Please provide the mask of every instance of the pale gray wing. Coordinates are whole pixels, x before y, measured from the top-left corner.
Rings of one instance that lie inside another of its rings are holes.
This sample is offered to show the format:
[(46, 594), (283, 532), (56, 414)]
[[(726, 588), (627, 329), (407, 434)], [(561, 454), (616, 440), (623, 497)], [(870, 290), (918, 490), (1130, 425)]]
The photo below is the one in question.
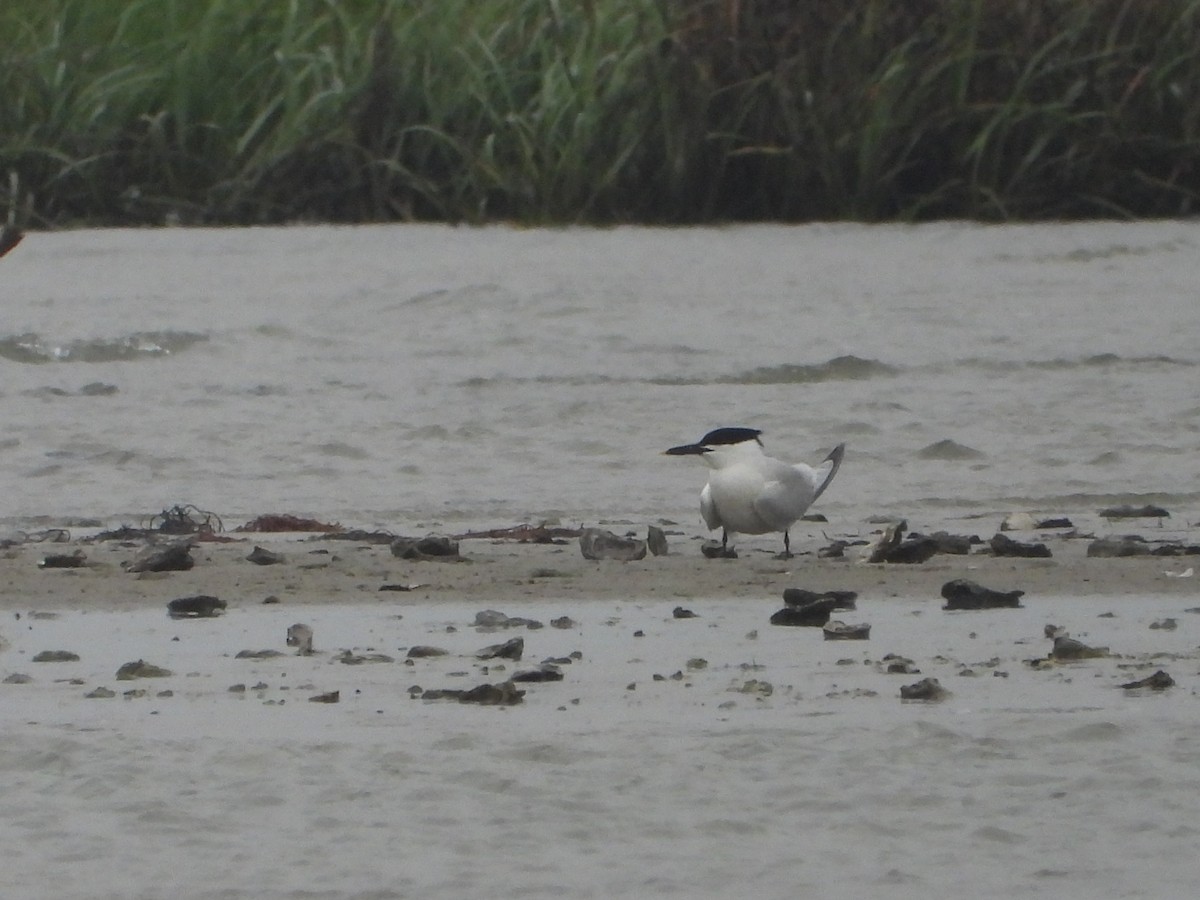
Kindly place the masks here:
[(722, 526), (722, 522), (718, 514), (711, 495), (711, 487), (707, 482), (700, 495), (700, 504), (701, 514), (703, 519), (710, 530), (714, 530)]
[(839, 444), (820, 465), (814, 468), (804, 464), (788, 465), (780, 463), (767, 474), (768, 479), (761, 494), (754, 504), (755, 512), (777, 530), (783, 530), (801, 517), (826, 488), (839, 468), (844, 454), (844, 444)]

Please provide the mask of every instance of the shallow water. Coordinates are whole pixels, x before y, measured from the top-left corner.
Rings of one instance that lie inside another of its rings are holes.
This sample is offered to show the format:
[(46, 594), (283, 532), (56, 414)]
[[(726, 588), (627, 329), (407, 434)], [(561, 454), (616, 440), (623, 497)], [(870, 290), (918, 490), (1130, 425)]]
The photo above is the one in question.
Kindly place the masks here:
[[(817, 461), (837, 441), (848, 442), (847, 462), (818, 509), (850, 526), (883, 512), (921, 521), (1024, 508), (1066, 513), (1133, 499), (1193, 510), (1200, 496), (1199, 224), (1163, 222), (984, 227), (966, 224), (580, 230), (405, 226), (211, 230), (107, 230), (32, 235), (0, 264), (0, 498), (0, 521), (19, 526), (38, 516), (139, 520), (177, 503), (192, 503), (235, 524), (264, 512), (288, 512), (387, 528), (495, 526), (558, 515), (567, 523), (668, 519), (695, 526), (703, 470), (659, 452), (726, 423), (762, 427), (768, 451), (787, 459)], [(954, 441), (949, 454), (926, 448)]]

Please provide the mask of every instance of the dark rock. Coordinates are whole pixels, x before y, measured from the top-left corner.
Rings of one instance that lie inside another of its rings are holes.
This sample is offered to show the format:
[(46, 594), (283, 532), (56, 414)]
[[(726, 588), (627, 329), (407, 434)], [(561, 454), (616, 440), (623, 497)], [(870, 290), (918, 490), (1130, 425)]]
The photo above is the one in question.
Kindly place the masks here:
[(148, 546), (132, 560), (122, 564), (126, 571), (132, 573), (178, 571), (188, 571), (196, 564), (189, 554), (192, 548), (191, 538), (159, 546)]
[(1075, 660), (1106, 657), (1110, 655), (1108, 648), (1101, 648), (1091, 647), (1077, 640), (1064, 635), (1054, 637), (1053, 648), (1049, 655), (1051, 659), (1060, 660)]
[(525, 692), (516, 688), (512, 682), (508, 681), (500, 684), (482, 684), (461, 693), (457, 699), (462, 703), (475, 703), (483, 705), (514, 705), (522, 702)]
[(519, 671), (512, 675), (511, 681), (518, 682), (538, 683), (543, 682), (560, 681), (564, 679), (563, 671), (554, 665), (542, 665), (537, 668)]
[(1130, 505), (1120, 505), (1099, 510), (1098, 514), (1105, 518), (1168, 518), (1171, 514), (1162, 507), (1151, 505), (1145, 505), (1138, 507)]
[(1127, 683), (1121, 685), (1122, 688), (1129, 690), (1143, 689), (1147, 688), (1155, 690), (1162, 690), (1174, 686), (1175, 682), (1169, 674), (1162, 670), (1158, 670), (1153, 674), (1143, 679)]
[(115, 698), (116, 692), (106, 687), (101, 686), (96, 688), (83, 696), (87, 699), (108, 699)]
[(390, 542), (391, 553), (398, 558), (413, 560), (435, 560), (456, 561), (462, 559), (459, 553), (459, 543), (446, 536), (436, 535), (429, 535), (421, 538), (398, 537)]
[(920, 670), (911, 659), (890, 653), (883, 657), (881, 661), (884, 665), (884, 671), (888, 674), (919, 674)]
[(53, 650), (49, 651), (42, 651), (33, 656), (31, 662), (72, 662), (80, 660), (80, 656), (74, 652), (62, 650)]
[(949, 610), (976, 610), (994, 608), (1013, 608), (1021, 606), (1020, 599), (1025, 593), (1020, 590), (1004, 592), (990, 589), (968, 579), (955, 579), (945, 583), (941, 589), (941, 596), (948, 601), (942, 609)]
[(669, 549), (665, 532), (662, 528), (652, 525), (648, 527), (646, 543), (651, 554), (655, 556), (663, 556), (668, 554)]
[(524, 641), (523, 637), (514, 637), (500, 644), (489, 645), (476, 653), (476, 657), (484, 660), (488, 659), (501, 658), (518, 661), (523, 657)]
[(1000, 557), (1038, 558), (1048, 558), (1052, 556), (1050, 549), (1043, 543), (1032, 543), (1016, 541), (1002, 533), (996, 533), (991, 540), (990, 544), (993, 555)]
[(553, 619), (550, 623), (551, 627), (559, 629), (571, 629), (576, 627), (577, 623), (568, 616), (563, 616)]
[(1153, 556), (1177, 556), (1200, 555), (1200, 545), (1193, 544), (1189, 545), (1173, 542), (1168, 542), (1155, 547), (1150, 551)]
[(848, 624), (838, 621), (828, 621), (823, 628), (824, 640), (869, 640), (870, 625), (866, 623)]
[(871, 563), (919, 564), (926, 561), (939, 551), (936, 540), (920, 536), (904, 539), (904, 533), (907, 529), (907, 520), (901, 520), (886, 528), (867, 559)]
[(707, 540), (701, 546), (701, 552), (704, 557), (710, 559), (737, 559), (738, 555), (735, 549), (727, 546), (716, 540)]
[(585, 559), (594, 560), (610, 559), (621, 561), (630, 561), (644, 559), (648, 550), (646, 541), (622, 537), (606, 530), (595, 528), (586, 528), (579, 538), (581, 552)]
[(954, 535), (942, 530), (927, 536), (912, 534), (909, 539), (915, 539), (919, 537), (926, 537), (936, 543), (938, 554), (957, 555), (969, 555), (972, 545), (981, 542), (977, 536), (971, 535)]
[(27, 684), (33, 681), (32, 677), (27, 674), (19, 673), (13, 673), (6, 677), (3, 681), (4, 684)]
[(1135, 556), (1149, 555), (1150, 549), (1148, 545), (1142, 538), (1135, 536), (1126, 536), (1124, 537), (1102, 538), (1094, 540), (1088, 544), (1086, 555), (1093, 558), (1119, 558)]
[(171, 600), (167, 605), (167, 610), (169, 617), (178, 619), (185, 618), (214, 617), (225, 611), (227, 606), (226, 601), (212, 595), (196, 595)]
[(40, 561), (39, 567), (44, 569), (57, 568), (71, 568), (82, 567), (86, 565), (86, 554), (81, 550), (77, 550), (69, 554), (49, 554)]
[(284, 563), (284, 556), (281, 554), (256, 545), (246, 559), (251, 562), (258, 565), (272, 565)]
[(521, 617), (511, 617), (501, 612), (494, 610), (484, 610), (477, 613), (473, 625), (478, 628), (508, 628), (523, 627), (534, 630), (544, 627), (540, 621)]
[(132, 680), (138, 678), (169, 677), (173, 674), (170, 670), (151, 664), (141, 659), (121, 665), (117, 671), (116, 680)]
[(673, 609), (672, 613), (673, 619), (686, 619), (698, 617), (696, 613), (681, 606), (678, 606)]
[(817, 556), (820, 559), (837, 559), (844, 558), (846, 549), (849, 545), (849, 542), (844, 540), (835, 540), (827, 546), (818, 549)]
[(311, 696), (308, 698), (309, 702), (331, 704), (340, 702), (340, 691), (337, 690)]
[(822, 592), (818, 592), (797, 588), (788, 588), (783, 591), (783, 601), (790, 606), (802, 607), (821, 600), (829, 600), (834, 602), (833, 609), (852, 610), (856, 609), (857, 592), (852, 591), (834, 590)]
[(839, 608), (837, 599), (826, 598), (808, 603), (801, 606), (788, 606), (779, 610), (770, 617), (770, 624), (784, 626), (795, 626), (822, 627), (830, 620), (832, 609)]
[(934, 701), (942, 700), (948, 695), (948, 691), (942, 687), (936, 678), (928, 677), (920, 681), (900, 688), (900, 698), (907, 700)]
[(409, 648), (405, 657), (412, 659), (438, 657), (448, 655), (448, 651), (442, 648), (425, 645), (416, 645)]
[(1056, 517), (1039, 520), (1036, 524), (1036, 528), (1041, 529), (1068, 529), (1074, 527), (1072, 521), (1066, 517)]
[(1178, 626), (1177, 620), (1173, 618), (1166, 618), (1154, 621), (1148, 626), (1152, 630), (1164, 630), (1171, 631), (1175, 630)]

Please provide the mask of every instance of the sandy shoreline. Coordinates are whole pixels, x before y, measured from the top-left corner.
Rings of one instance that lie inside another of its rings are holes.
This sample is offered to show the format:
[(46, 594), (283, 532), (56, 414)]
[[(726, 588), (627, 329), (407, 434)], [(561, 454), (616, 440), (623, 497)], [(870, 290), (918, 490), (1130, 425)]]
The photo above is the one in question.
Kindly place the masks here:
[[(978, 549), (968, 555), (936, 555), (921, 565), (863, 563), (863, 548), (850, 548), (843, 559), (818, 559), (814, 551), (825, 542), (818, 531), (794, 540), (800, 551), (792, 560), (775, 559), (776, 542), (766, 537), (742, 543), (736, 560), (707, 560), (700, 553), (701, 534), (669, 531), (670, 553), (629, 562), (583, 559), (576, 539), (550, 545), (486, 539), (461, 540), (461, 561), (406, 560), (393, 557), (387, 545), (315, 537), (309, 534), (226, 534), (227, 543), (202, 542), (193, 548), (194, 568), (185, 572), (129, 574), (122, 567), (144, 545), (74, 539), (68, 543), (28, 543), (0, 550), (1, 610), (65, 609), (108, 610), (163, 607), (175, 597), (197, 594), (217, 595), (232, 607), (256, 604), (273, 595), (286, 604), (332, 604), (376, 602), (402, 606), (447, 602), (477, 602), (482, 607), (541, 601), (741, 599), (768, 607), (788, 588), (857, 591), (863, 603), (895, 597), (940, 601), (940, 585), (953, 578), (970, 578), (1000, 590), (1023, 589), (1028, 597), (1150, 594), (1200, 597), (1200, 578), (1172, 577), (1198, 560), (1196, 556), (1111, 558), (1087, 558), (1088, 538), (1041, 533), (1013, 533), (1018, 539), (1044, 541), (1054, 554), (1050, 559), (997, 558)], [(47, 555), (78, 552), (86, 554), (85, 566), (50, 570), (39, 565)], [(245, 558), (259, 543), (283, 554), (279, 565), (258, 566)], [(1187, 539), (1186, 535), (1146, 528), (1139, 531), (1152, 540)], [(410, 591), (379, 591), (383, 585), (416, 586)], [(1115, 533), (1136, 532), (1133, 526)]]

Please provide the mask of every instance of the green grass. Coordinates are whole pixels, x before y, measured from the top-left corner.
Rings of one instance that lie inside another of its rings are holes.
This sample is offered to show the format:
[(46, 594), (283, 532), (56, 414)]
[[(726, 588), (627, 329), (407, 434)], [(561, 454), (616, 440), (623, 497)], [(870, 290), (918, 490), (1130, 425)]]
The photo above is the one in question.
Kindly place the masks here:
[(827, 0), (48, 0), (4, 0), (0, 14), (0, 178), (15, 173), (36, 225), (410, 220), (567, 222), (970, 218), (993, 220), (1094, 216), (1173, 216), (1196, 212), (1200, 183), (1200, 0)]

